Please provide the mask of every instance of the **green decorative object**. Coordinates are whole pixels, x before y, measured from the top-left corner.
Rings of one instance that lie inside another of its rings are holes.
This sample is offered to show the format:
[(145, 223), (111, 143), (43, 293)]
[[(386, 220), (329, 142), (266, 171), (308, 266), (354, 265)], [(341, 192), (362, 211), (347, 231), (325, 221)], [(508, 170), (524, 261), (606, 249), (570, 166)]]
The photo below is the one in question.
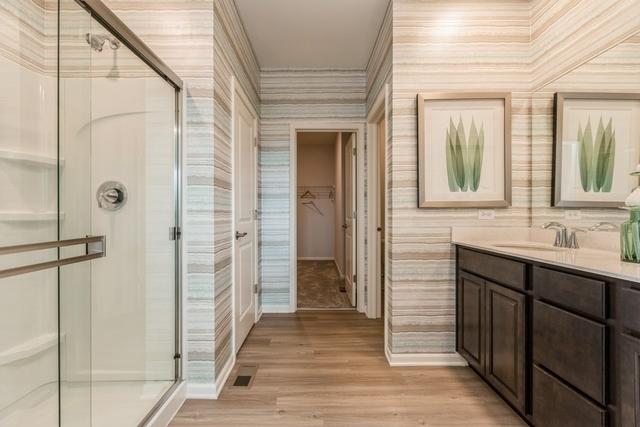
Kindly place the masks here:
[(461, 116), (457, 126), (454, 125), (453, 118), (450, 116), (450, 122), (446, 134), (446, 159), (448, 186), (451, 192), (477, 192), (480, 183), (484, 150), (484, 124), (481, 124), (480, 130), (477, 129), (474, 118), (472, 117), (469, 137), (467, 139)]
[[(620, 243), (621, 257), (622, 261), (629, 262), (640, 263), (640, 187), (636, 187), (625, 201), (626, 209), (630, 210), (630, 219), (622, 224), (620, 228)], [(640, 176), (640, 164), (635, 171), (630, 174), (632, 176)]]
[(620, 236), (621, 260), (628, 262), (640, 263), (640, 207), (629, 208), (630, 212), (630, 219), (622, 224), (620, 230)]
[(592, 131), (591, 119), (590, 116), (583, 131), (582, 124), (579, 124), (577, 137), (579, 152), (579, 166), (581, 185), (584, 192), (611, 192), (615, 162), (616, 136), (612, 118), (610, 118), (606, 127), (605, 127), (601, 116), (597, 128), (596, 134), (594, 139)]

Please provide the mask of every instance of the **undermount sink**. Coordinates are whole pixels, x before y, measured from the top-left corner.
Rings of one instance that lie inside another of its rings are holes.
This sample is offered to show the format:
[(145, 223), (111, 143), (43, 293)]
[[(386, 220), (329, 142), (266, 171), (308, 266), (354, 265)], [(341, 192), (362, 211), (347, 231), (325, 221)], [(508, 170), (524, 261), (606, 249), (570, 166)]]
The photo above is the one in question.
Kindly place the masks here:
[(540, 243), (526, 242), (495, 242), (490, 244), (497, 248), (512, 249), (516, 249), (532, 251), (538, 251), (557, 252), (562, 251), (562, 248)]

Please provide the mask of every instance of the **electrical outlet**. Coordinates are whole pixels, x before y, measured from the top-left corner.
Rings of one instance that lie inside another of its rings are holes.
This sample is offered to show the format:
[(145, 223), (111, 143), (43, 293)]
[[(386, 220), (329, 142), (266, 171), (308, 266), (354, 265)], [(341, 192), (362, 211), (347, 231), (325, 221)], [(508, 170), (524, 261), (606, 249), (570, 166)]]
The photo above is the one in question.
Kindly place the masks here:
[(478, 219), (483, 220), (491, 220), (495, 219), (495, 210), (491, 209), (486, 209), (488, 210), (478, 210)]
[(565, 210), (565, 212), (564, 216), (566, 220), (578, 220), (582, 219), (581, 210)]

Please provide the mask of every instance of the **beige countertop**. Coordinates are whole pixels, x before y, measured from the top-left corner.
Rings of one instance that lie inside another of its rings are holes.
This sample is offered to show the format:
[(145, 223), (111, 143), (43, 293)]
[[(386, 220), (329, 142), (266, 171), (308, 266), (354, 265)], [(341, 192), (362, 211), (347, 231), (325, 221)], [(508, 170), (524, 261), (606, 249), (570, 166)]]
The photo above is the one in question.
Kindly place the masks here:
[(506, 255), (586, 272), (625, 280), (640, 283), (640, 264), (624, 262), (620, 260), (619, 249), (619, 232), (590, 232), (578, 235), (580, 249), (553, 248), (555, 232), (551, 230), (545, 230), (533, 228), (488, 227), (484, 228), (470, 227), (454, 227), (452, 234), (452, 243), (463, 246), (493, 252), (497, 254)]

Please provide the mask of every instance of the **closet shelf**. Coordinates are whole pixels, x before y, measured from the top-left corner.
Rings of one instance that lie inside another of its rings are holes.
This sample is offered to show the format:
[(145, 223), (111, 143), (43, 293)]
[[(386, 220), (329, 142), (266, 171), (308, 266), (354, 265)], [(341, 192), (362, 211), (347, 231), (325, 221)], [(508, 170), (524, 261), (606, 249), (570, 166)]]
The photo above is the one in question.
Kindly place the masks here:
[[(58, 160), (56, 157), (44, 156), (36, 154), (9, 150), (0, 150), (0, 159), (8, 160), (32, 164), (41, 165), (45, 167), (56, 167), (58, 164)], [(60, 159), (60, 167), (64, 166), (64, 159)]]
[[(9, 222), (28, 221), (32, 222), (37, 221), (57, 221), (58, 217), (58, 213), (56, 211), (44, 212), (26, 212), (4, 211), (0, 211), (0, 222)], [(64, 214), (62, 211), (59, 218), (64, 219)]]

